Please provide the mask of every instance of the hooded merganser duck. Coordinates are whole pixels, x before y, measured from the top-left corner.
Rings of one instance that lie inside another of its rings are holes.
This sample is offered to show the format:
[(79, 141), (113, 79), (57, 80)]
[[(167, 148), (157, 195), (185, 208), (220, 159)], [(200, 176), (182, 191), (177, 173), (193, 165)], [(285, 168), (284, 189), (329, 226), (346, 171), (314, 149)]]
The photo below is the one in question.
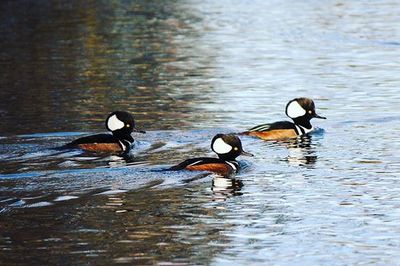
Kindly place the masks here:
[(130, 113), (123, 111), (115, 111), (108, 115), (105, 124), (108, 131), (112, 132), (112, 134), (99, 134), (83, 137), (75, 140), (70, 143), (66, 144), (65, 147), (70, 148), (80, 148), (88, 151), (101, 152), (125, 152), (129, 151), (134, 141), (133, 137), (131, 135), (132, 132), (136, 132), (145, 133), (144, 131), (140, 131), (135, 128), (134, 118)]
[(255, 136), (264, 140), (273, 140), (290, 138), (294, 138), (298, 136), (304, 135), (314, 130), (314, 129), (310, 122), (311, 119), (314, 118), (326, 119), (327, 118), (317, 115), (315, 109), (315, 105), (312, 99), (306, 98), (296, 98), (288, 102), (286, 106), (286, 115), (293, 120), (293, 122), (285, 121), (281, 121), (269, 124), (263, 124), (252, 128), (242, 134), (251, 136)]
[(240, 155), (254, 156), (250, 153), (246, 152), (242, 149), (242, 145), (240, 139), (236, 136), (232, 134), (217, 134), (212, 140), (211, 145), (211, 149), (217, 154), (219, 158), (209, 158), (205, 157), (188, 159), (183, 162), (168, 169), (169, 170), (173, 170), (175, 171), (184, 169), (194, 171), (207, 171), (227, 176), (238, 172), (239, 168), (239, 163), (235, 159)]

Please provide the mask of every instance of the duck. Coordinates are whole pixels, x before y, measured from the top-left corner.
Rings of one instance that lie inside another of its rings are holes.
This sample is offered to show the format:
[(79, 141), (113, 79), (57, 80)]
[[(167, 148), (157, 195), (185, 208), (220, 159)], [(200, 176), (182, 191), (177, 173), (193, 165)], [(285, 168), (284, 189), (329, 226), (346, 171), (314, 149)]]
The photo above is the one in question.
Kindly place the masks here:
[(231, 134), (218, 134), (213, 137), (211, 144), (211, 150), (217, 154), (218, 158), (207, 157), (191, 158), (169, 168), (168, 170), (175, 171), (183, 170), (198, 171), (206, 171), (218, 174), (224, 176), (228, 176), (232, 175), (236, 173), (240, 170), (240, 166), (236, 158), (241, 155), (248, 156), (252, 156), (254, 155), (243, 150), (241, 141), (237, 135)]
[(82, 137), (75, 140), (65, 145), (65, 148), (79, 148), (87, 151), (96, 152), (127, 152), (131, 149), (134, 139), (131, 134), (134, 132), (145, 133), (144, 131), (138, 130), (136, 129), (133, 115), (128, 112), (124, 111), (114, 111), (108, 115), (105, 121), (106, 129), (112, 134), (98, 134)]
[(289, 101), (286, 106), (285, 112), (288, 117), (291, 118), (293, 122), (287, 121), (281, 121), (259, 125), (249, 129), (249, 130), (240, 133), (240, 135), (244, 135), (253, 136), (259, 138), (263, 140), (276, 140), (294, 138), (305, 135), (313, 131), (315, 129), (311, 124), (311, 119), (315, 118), (322, 119), (326, 119), (326, 117), (321, 116), (316, 113), (314, 101), (309, 98), (302, 97), (300, 98), (296, 98)]

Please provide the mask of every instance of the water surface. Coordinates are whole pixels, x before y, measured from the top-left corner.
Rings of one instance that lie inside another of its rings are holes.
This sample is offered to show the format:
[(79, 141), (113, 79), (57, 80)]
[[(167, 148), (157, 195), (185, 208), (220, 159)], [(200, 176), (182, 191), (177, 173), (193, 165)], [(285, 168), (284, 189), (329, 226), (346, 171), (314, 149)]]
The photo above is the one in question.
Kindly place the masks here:
[[(399, 141), (400, 119), (398, 107), (400, 33), (397, 1), (251, 1), (79, 1), (3, 1), (0, 5), (0, 119), (0, 261), (4, 264), (179, 264), (284, 264), (339, 265), (360, 264), (399, 265), (400, 171)], [(319, 113), (329, 118), (312, 122), (321, 130), (307, 138), (281, 142), (265, 142), (242, 136), (244, 148), (257, 156), (239, 159), (246, 167), (232, 180), (192, 172), (172, 173), (159, 171), (192, 156), (213, 156), (209, 147), (211, 139), (218, 132), (236, 132), (262, 123), (285, 119), (284, 107), (291, 98), (305, 96), (314, 98)], [(104, 119), (111, 110), (128, 110), (135, 115), (138, 127), (148, 131), (146, 135), (134, 134), (137, 145), (129, 158), (71, 150), (63, 151), (53, 149), (80, 136), (104, 131)]]

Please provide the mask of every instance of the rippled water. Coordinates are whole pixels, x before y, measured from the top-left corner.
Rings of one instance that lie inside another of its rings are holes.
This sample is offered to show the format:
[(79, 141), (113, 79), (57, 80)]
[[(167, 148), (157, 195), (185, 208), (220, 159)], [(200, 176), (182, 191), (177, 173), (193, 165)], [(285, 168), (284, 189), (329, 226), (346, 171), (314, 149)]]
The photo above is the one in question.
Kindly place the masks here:
[[(360, 264), (399, 265), (400, 172), (399, 139), (400, 37), (398, 1), (84, 1), (21, 1), (1, 1), (0, 8), (0, 172), (0, 264), (166, 264), (276, 264), (339, 265)], [(321, 129), (308, 138), (282, 142), (265, 142), (242, 136), (244, 148), (257, 156), (239, 159), (247, 167), (231, 180), (193, 172), (171, 173), (158, 171), (191, 156), (212, 155), (209, 147), (212, 136), (219, 132), (236, 132), (262, 123), (285, 119), (284, 106), (289, 99), (305, 95), (314, 99), (320, 114), (329, 118), (312, 122)], [(149, 133), (135, 136), (137, 143), (132, 157), (126, 158), (82, 152), (77, 150), (63, 151), (53, 149), (82, 135), (104, 131), (103, 120), (111, 110), (129, 110), (135, 115), (138, 126)]]

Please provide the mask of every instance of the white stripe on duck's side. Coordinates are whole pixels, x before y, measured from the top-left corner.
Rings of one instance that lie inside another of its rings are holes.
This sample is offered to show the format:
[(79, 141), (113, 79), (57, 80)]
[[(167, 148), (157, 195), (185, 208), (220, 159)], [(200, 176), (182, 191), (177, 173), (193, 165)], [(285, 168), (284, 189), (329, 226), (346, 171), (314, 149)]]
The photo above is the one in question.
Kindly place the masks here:
[(226, 163), (232, 167), (235, 172), (239, 171), (238, 170), (238, 168), (236, 164), (232, 162), (226, 161), (224, 162)]
[(127, 147), (126, 146), (122, 141), (118, 140), (119, 143), (122, 149), (122, 151), (126, 151)]
[(130, 141), (123, 139), (122, 140), (118, 140), (119, 143), (122, 149), (122, 151), (126, 151), (130, 149), (132, 144)]
[(195, 165), (203, 161), (204, 160), (199, 160), (197, 161), (196, 161), (186, 166), (186, 167)]
[(263, 124), (265, 125), (260, 125), (249, 130), (250, 132), (257, 131), (265, 131), (269, 129), (270, 127), (270, 125), (268, 124)]

